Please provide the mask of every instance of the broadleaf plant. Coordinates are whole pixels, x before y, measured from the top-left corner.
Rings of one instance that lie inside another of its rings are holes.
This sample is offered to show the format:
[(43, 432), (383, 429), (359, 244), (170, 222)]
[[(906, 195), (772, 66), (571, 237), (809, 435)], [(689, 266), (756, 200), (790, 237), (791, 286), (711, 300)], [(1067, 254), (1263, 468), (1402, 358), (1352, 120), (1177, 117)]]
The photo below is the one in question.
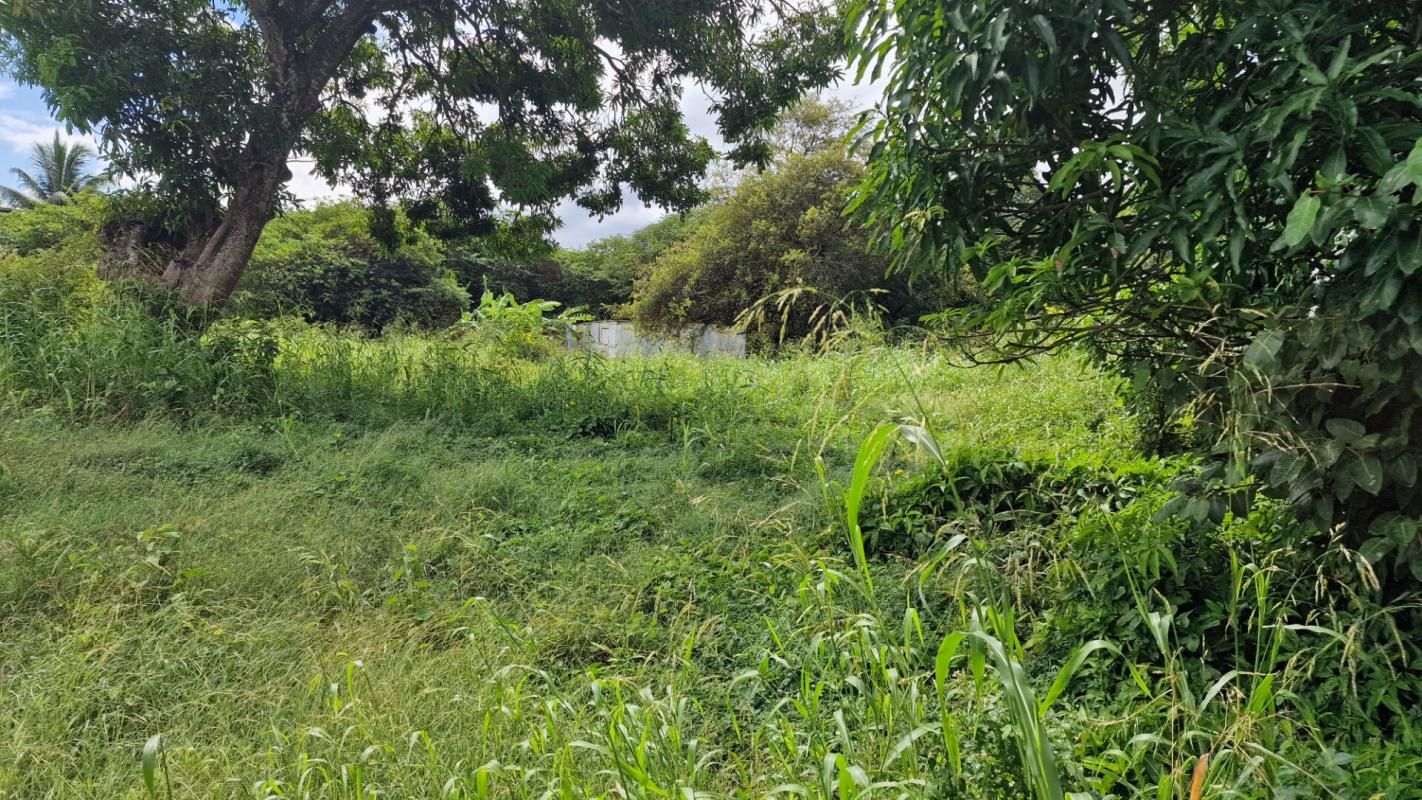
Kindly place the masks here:
[(857, 0), (850, 12), (855, 63), (861, 73), (886, 72), (884, 101), (860, 123), (860, 144), (870, 164), (854, 208), (902, 270), (977, 276), (986, 300), (957, 322), (980, 358), (1010, 360), (1081, 343), (1118, 368), (1165, 419), (1189, 416), (1228, 484), (1258, 481), (1328, 529), (1340, 526), (1353, 545), (1365, 544), (1375, 570), (1398, 577), (1419, 559), (1417, 469), (1422, 446), (1422, 215), (1422, 23), (1407, 4), (1339, 0), (1163, 3), (1152, 0), (964, 2)]

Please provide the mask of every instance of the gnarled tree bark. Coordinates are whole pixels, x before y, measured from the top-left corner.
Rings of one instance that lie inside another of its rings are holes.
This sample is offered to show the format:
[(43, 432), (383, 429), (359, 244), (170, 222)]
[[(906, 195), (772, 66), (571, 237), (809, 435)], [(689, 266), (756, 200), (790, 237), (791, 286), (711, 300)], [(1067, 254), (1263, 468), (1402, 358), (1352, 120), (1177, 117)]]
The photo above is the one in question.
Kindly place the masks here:
[(195, 305), (219, 304), (229, 298), (240, 280), (264, 228), (275, 212), (278, 190), (292, 177), (286, 163), (290, 148), (277, 146), (253, 160), (229, 201), (221, 219), (211, 231), (193, 240), (169, 262), (162, 277), (162, 283), (176, 289), (185, 302)]
[[(264, 228), (275, 213), (279, 191), (292, 175), (286, 164), (301, 131), (319, 107), (322, 92), (361, 37), (370, 32), (383, 7), (382, 0), (303, 0), (286, 4), (268, 0), (249, 0), (247, 5), (261, 33), (270, 70), (267, 87), (277, 114), (267, 130), (255, 130), (231, 173), (236, 176), (224, 212), (208, 229), (197, 232), (167, 263), (159, 282), (176, 289), (185, 302), (196, 305), (222, 304), (231, 296), (244, 272)], [(132, 252), (132, 236), (118, 236), (115, 243)], [(327, 14), (336, 5), (342, 6), (337, 14)]]

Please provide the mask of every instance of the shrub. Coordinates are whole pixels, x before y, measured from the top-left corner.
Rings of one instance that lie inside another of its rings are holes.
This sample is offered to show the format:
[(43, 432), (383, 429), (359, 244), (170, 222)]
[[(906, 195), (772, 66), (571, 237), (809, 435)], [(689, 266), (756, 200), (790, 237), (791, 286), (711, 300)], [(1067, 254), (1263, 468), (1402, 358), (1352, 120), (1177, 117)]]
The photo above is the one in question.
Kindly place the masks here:
[(862, 176), (862, 165), (842, 153), (829, 150), (810, 155), (788, 155), (770, 172), (746, 178), (724, 202), (706, 211), (704, 220), (686, 240), (669, 248), (638, 277), (630, 309), (633, 320), (647, 329), (667, 334), (691, 323), (733, 324), (745, 311), (776, 292), (794, 292), (794, 302), (753, 327), (780, 328), (788, 338), (800, 338), (811, 330), (818, 308), (857, 295), (883, 308), (890, 320), (913, 320), (929, 311), (941, 309), (948, 297), (929, 281), (913, 289), (904, 280), (885, 280), (886, 259), (866, 252), (866, 238), (860, 230), (847, 228), (841, 215), (850, 189)]
[(92, 236), (104, 214), (105, 198), (92, 192), (85, 192), (77, 195), (65, 204), (38, 204), (31, 208), (0, 214), (0, 253), (8, 250), (22, 256), (57, 246), (71, 238)]
[(1315, 0), (1264, 7), (1249, 2), (1203, 7), (1124, 0), (1104, 6), (1059, 0), (1027, 4), (960, 4), (949, 17), (937, 0), (860, 1), (854, 4), (854, 61), (875, 71), (890, 51), (896, 62), (869, 138), (869, 171), (856, 203), (877, 228), (875, 240), (904, 267), (928, 274), (967, 265), (979, 277), (988, 299), (963, 322), (974, 337), (989, 333), (1006, 359), (1086, 342), (1167, 412), (1191, 417), (1234, 482), (1251, 475), (1323, 530), (1343, 529), (1395, 592), (1422, 582), (1422, 415), (1422, 274), (1422, 127), (1417, 118), (1422, 77), (1414, 12), (1397, 4)]
[[(34, 315), (60, 312), (68, 314), (91, 304), (102, 294), (103, 286), (95, 274), (100, 252), (98, 245), (92, 234), (83, 233), (58, 240), (54, 245), (41, 249), (26, 248), (24, 252), (0, 253), (0, 303), (11, 307), (12, 314)], [(41, 210), (61, 207), (41, 206), (33, 211), (15, 212), (3, 216), (7, 217), (41, 215)]]
[[(201, 348), (211, 361), (226, 364), (244, 379), (232, 387), (242, 391), (242, 396), (236, 399), (253, 406), (260, 406), (275, 389), (276, 381), (275, 362), (280, 352), (282, 339), (274, 323), (268, 321), (243, 319), (226, 319), (209, 326), (200, 339)], [(215, 391), (215, 400), (233, 400), (222, 396), (228, 393), (228, 387), (220, 386)]]
[(977, 447), (945, 452), (945, 463), (893, 487), (882, 499), (878, 516), (870, 519), (865, 526), (867, 540), (875, 550), (901, 554), (921, 555), (952, 522), (968, 529), (996, 533), (1054, 524), (1061, 515), (1071, 516), (1086, 507), (1112, 512), (1129, 504), (1148, 487), (1168, 482), (1174, 467), (1160, 461), (1133, 461), (1108, 465), (1080, 460), (1060, 463)]
[(557, 262), (546, 257), (525, 262), (490, 253), (480, 243), (461, 242), (448, 245), (445, 266), (453, 275), (457, 283), (473, 297), (488, 289), (498, 295), (509, 294), (521, 302), (528, 302), (537, 298), (564, 298), (567, 276)]
[(582, 305), (598, 311), (604, 316), (619, 316), (625, 311), (622, 307), (631, 300), (635, 278), (644, 273), (665, 252), (691, 235), (705, 219), (706, 211), (670, 215), (631, 234), (611, 236), (596, 240), (577, 250), (560, 250), (554, 256), (562, 275), (562, 294), (545, 294), (575, 305)]
[(491, 348), (502, 357), (535, 360), (551, 356), (560, 352), (575, 323), (591, 319), (577, 307), (557, 312), (562, 304), (556, 301), (536, 300), (521, 303), (510, 293), (496, 294), (489, 290), (485, 290), (477, 307), (462, 318), (455, 328), (456, 337), (468, 337), (469, 344)]
[(253, 316), (279, 316), (298, 312), (311, 321), (359, 325), (376, 333), (399, 320), (425, 329), (450, 325), (468, 305), (468, 295), (444, 266), (443, 245), (399, 218), (395, 219), (394, 247), (379, 243), (371, 231), (369, 212), (351, 203), (339, 203), (284, 215), (269, 224), (256, 250), (237, 299), (238, 313)]

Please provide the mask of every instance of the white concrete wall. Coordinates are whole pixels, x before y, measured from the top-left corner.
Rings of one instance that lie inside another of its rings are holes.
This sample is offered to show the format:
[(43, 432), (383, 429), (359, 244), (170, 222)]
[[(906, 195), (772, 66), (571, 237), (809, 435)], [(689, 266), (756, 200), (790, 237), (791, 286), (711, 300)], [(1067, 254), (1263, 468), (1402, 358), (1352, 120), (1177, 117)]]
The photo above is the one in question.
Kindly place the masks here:
[(727, 332), (708, 325), (689, 327), (673, 338), (655, 338), (638, 334), (631, 322), (613, 320), (586, 323), (576, 326), (577, 336), (576, 346), (588, 348), (614, 358), (635, 355), (651, 355), (663, 352), (684, 351), (704, 356), (719, 355), (741, 358), (746, 356), (746, 342), (744, 334)]

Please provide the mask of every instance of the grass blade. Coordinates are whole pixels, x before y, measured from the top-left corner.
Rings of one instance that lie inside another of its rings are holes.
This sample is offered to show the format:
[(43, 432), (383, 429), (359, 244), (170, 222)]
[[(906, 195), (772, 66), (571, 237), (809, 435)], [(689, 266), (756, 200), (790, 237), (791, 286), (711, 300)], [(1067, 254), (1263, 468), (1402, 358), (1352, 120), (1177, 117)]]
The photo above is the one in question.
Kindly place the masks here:
[(885, 423), (876, 427), (861, 444), (854, 463), (850, 486), (844, 498), (846, 523), (856, 564), (865, 580), (868, 589), (872, 593), (872, 579), (869, 572), (863, 534), (859, 517), (864, 497), (871, 474), (897, 430), (898, 426), (890, 423)]
[(151, 800), (158, 800), (157, 779), (158, 764), (162, 748), (162, 734), (155, 734), (147, 740), (142, 753), (142, 770), (145, 787)]
[(1041, 700), (1038, 706), (1038, 714), (1041, 718), (1065, 689), (1076, 672), (1091, 654), (1103, 649), (1119, 655), (1119, 649), (1114, 645), (1104, 640), (1095, 639), (1075, 649), (1056, 677), (1045, 696)]

